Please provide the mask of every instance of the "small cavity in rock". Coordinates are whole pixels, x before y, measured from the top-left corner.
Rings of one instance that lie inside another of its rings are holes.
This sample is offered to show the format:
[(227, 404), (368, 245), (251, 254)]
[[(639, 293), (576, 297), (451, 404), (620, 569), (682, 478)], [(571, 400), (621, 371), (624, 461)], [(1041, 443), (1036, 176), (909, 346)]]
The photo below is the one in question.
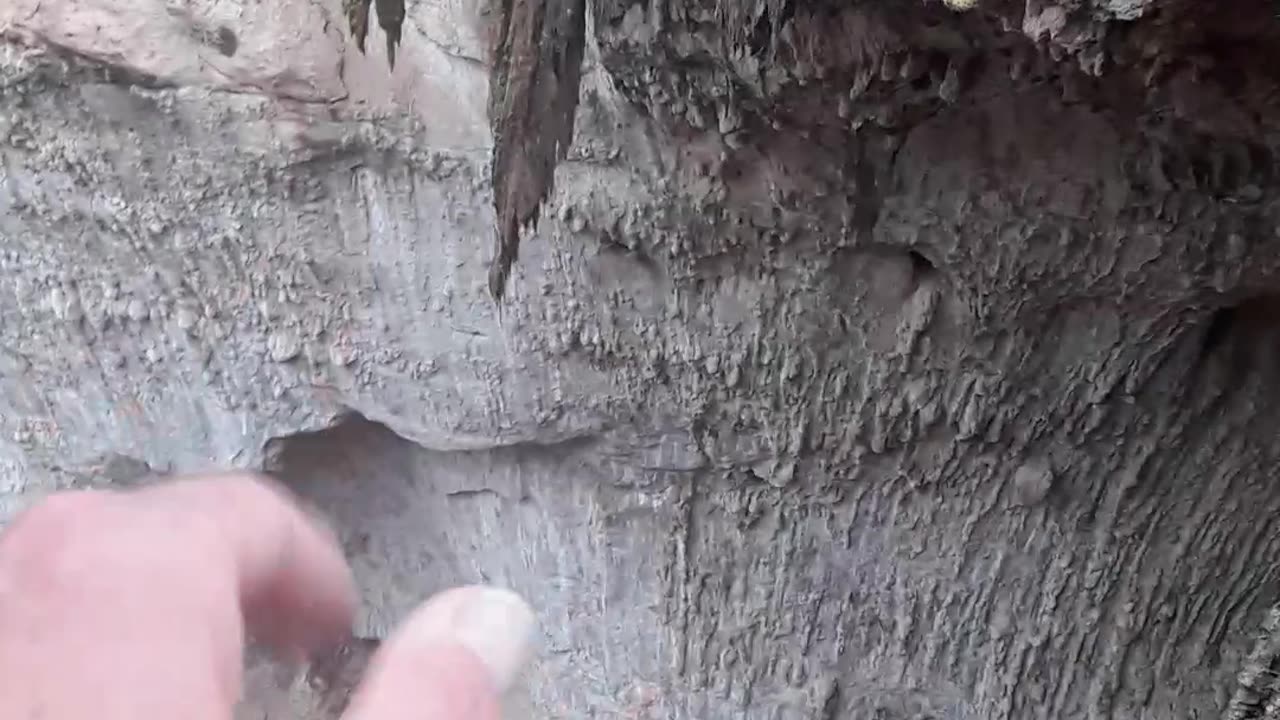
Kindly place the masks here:
[(238, 50), (238, 38), (234, 31), (228, 27), (224, 26), (220, 26), (215, 33), (215, 40), (214, 44), (217, 50), (223, 55), (227, 57), (231, 57), (235, 55)]

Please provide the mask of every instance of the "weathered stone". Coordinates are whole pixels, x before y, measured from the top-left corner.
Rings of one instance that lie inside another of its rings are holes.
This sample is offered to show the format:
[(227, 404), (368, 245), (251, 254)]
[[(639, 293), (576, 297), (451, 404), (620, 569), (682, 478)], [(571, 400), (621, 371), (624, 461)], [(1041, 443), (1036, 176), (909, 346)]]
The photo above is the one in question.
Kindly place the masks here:
[(546, 647), (528, 682), (529, 717), (740, 718), (1211, 718), (1271, 703), (1270, 641), (1254, 642), (1277, 595), (1280, 342), (1274, 291), (1280, 272), (1273, 16), (1262, 1), (1214, 15), (1193, 2), (1016, 3), (986, 0), (961, 13), (941, 3), (593, 2), (587, 20), (573, 138), (512, 272), (500, 313), (485, 289), (495, 224), (481, 8), (463, 0), (410, 3), (394, 74), (376, 41), (365, 58), (342, 35), (338, 3), (191, 3), (172, 15), (159, 0), (16, 0), (0, 7), (0, 294), (0, 516), (56, 488), (231, 465), (270, 468), (335, 519), (366, 593), (360, 633), (379, 638), (423, 595), (458, 582), (496, 582), (524, 592), (543, 613)]

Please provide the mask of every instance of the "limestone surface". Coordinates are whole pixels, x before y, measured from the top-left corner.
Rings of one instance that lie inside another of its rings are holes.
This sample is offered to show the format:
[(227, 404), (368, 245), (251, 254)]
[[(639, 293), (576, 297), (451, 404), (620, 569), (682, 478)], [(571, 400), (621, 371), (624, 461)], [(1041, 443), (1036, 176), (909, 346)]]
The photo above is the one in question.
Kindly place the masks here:
[[(1273, 704), (1269, 610), (1278, 597), (1280, 422), (1280, 22), (1269, 2), (1247, 0), (1222, 13), (1182, 0), (747, 0), (590, 1), (581, 26), (582, 71), (540, 80), (575, 99), (571, 137), (496, 302), (489, 288), (498, 222), (493, 191), (495, 141), (535, 142), (491, 114), (491, 29), (512, 6), (464, 0), (409, 0), (393, 71), (375, 22), (363, 55), (350, 39), (338, 0), (3, 0), (0, 24), (0, 519), (58, 487), (147, 482), (170, 473), (228, 467), (267, 468), (334, 519), (363, 586), (360, 636), (376, 640), (425, 594), (461, 582), (493, 582), (525, 593), (544, 619), (544, 646), (527, 682), (525, 717), (647, 720), (1261, 718)], [(255, 665), (248, 717), (280, 717), (301, 682)], [(499, 175), (499, 185), (525, 192), (530, 176)]]

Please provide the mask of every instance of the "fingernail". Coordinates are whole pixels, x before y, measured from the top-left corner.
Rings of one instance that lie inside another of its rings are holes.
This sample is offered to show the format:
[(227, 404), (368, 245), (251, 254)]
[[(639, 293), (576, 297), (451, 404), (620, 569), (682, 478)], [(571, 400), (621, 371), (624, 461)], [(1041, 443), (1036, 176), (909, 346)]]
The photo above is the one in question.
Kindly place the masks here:
[(509, 590), (485, 586), (466, 586), (445, 591), (431, 598), (416, 610), (392, 641), (426, 649), (442, 639), (463, 646), (486, 666), (498, 691), (503, 694), (514, 685), (522, 668), (532, 653), (536, 629), (536, 618), (530, 606), (517, 594)]
[(517, 594), (509, 590), (490, 587), (465, 588), (466, 597), (456, 608), (452, 633), (455, 639), (474, 653), (489, 669), (500, 692), (506, 692), (517, 680), (533, 649), (536, 629), (536, 619), (532, 608)]

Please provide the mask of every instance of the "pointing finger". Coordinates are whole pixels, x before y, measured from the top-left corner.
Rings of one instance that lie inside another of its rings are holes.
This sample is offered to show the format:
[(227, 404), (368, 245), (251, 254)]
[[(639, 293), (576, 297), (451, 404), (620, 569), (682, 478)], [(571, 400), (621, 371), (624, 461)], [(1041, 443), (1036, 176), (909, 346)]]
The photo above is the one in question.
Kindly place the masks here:
[(250, 630), (267, 644), (287, 653), (305, 653), (341, 639), (349, 633), (357, 602), (356, 586), (337, 540), (322, 523), (307, 516), (283, 488), (263, 477), (245, 474), (229, 474), (188, 479), (135, 491), (138, 498), (155, 507), (187, 515), (192, 523), (208, 525), (233, 553), (241, 604)]
[(336, 543), (319, 523), (312, 521), (281, 491), (253, 475), (227, 475), (186, 480), (133, 492), (80, 492), (55, 495), (22, 514), (0, 533), (0, 676), (0, 718), (46, 717), (61, 720), (128, 720), (133, 718), (182, 716), (196, 720), (226, 720), (240, 692), (245, 621), (279, 649), (296, 654), (342, 638), (349, 630), (356, 600), (354, 585)]
[(536, 620), (530, 608), (520, 597), (510, 591), (474, 585), (447, 591), (422, 604), (380, 649), (371, 662), (365, 678), (344, 715), (344, 720), (499, 720), (501, 697), (514, 683), (532, 651)]

